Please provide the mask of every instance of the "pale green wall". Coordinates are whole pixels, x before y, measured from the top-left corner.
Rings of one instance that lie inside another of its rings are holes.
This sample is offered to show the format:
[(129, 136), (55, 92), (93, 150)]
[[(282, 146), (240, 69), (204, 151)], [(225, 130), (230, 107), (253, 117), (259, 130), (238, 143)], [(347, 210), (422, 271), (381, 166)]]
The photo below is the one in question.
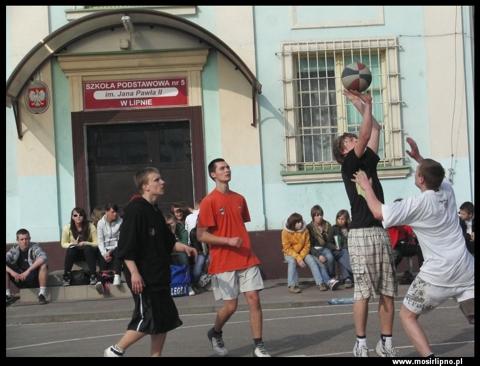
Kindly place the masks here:
[[(307, 217), (308, 222), (310, 207), (319, 203), (325, 211), (327, 220), (333, 221), (337, 211), (342, 208), (351, 209), (342, 182), (330, 183), (287, 184), (282, 181), (280, 174), (285, 158), (283, 107), (282, 65), (279, 53), (283, 42), (300, 40), (305, 41), (367, 38), (397, 36), (401, 45), (399, 56), (399, 66), (401, 77), (401, 99), (405, 103), (402, 109), (402, 123), (406, 134), (415, 138), (419, 143), (425, 157), (430, 155), (430, 145), (429, 114), (427, 102), (425, 38), (417, 36), (424, 34), (424, 7), (408, 6), (384, 7), (384, 25), (373, 25), (365, 27), (339, 27), (304, 29), (291, 29), (292, 15), (290, 6), (256, 6), (254, 12), (256, 35), (256, 48), (257, 76), (263, 87), (263, 92), (259, 99), (261, 116), (260, 129), (261, 136), (267, 229), (280, 229), (290, 213), (296, 211)], [(375, 13), (371, 7), (356, 6), (353, 12), (346, 12), (346, 7), (324, 6), (298, 7), (297, 19), (304, 23), (317, 23), (321, 20), (330, 22), (350, 19), (357, 21), (373, 18)], [(468, 156), (458, 156), (455, 163), (454, 189), (456, 193), (458, 203), (471, 199), (470, 173)], [(404, 179), (382, 180), (386, 202), (392, 201), (399, 196), (413, 195), (418, 193), (411, 175)], [(450, 161), (440, 157), (432, 157), (443, 164), (447, 170), (450, 166)], [(469, 126), (473, 129), (473, 117), (469, 117)], [(467, 87), (471, 92), (473, 88), (470, 79)], [(469, 99), (469, 107), (473, 108), (473, 98)], [(445, 126), (435, 126), (435, 128), (448, 128)], [(416, 163), (411, 165), (415, 169)]]
[(71, 211), (75, 205), (74, 175), (71, 120), (70, 109), (69, 89), (68, 80), (58, 64), (55, 60), (52, 64), (52, 75), (54, 90), (54, 98), (56, 102), (54, 106), (54, 117), (56, 160), (57, 175), (58, 195), (58, 205), (57, 210), (59, 213), (58, 229), (60, 233), (63, 224), (69, 222)]

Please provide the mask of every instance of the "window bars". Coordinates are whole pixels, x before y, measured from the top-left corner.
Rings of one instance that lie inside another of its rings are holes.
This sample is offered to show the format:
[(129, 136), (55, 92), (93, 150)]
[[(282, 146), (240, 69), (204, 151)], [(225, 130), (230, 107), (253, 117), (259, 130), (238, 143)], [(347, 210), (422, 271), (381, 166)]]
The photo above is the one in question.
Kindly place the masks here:
[(403, 166), (402, 135), (400, 119), (400, 107), (398, 53), (399, 46), (396, 38), (373, 39), (299, 42), (283, 44), (281, 54), (283, 63), (282, 74), (284, 93), (284, 101), (286, 160), (285, 167), (287, 171), (339, 171), (339, 166), (333, 159), (332, 146), (335, 137), (345, 132), (357, 133), (362, 120), (360, 115), (342, 94), (341, 74), (345, 66), (353, 62), (362, 62), (372, 71), (372, 82), (368, 90), (373, 96), (373, 115), (382, 127), (379, 146), (380, 166), (390, 167)]

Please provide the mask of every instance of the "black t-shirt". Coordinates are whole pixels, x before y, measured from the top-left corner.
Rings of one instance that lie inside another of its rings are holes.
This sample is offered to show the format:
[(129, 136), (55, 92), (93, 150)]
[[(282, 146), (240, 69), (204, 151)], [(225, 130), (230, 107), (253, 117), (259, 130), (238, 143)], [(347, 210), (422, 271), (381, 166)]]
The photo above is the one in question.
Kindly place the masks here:
[(18, 267), (18, 268), (22, 270), (22, 272), (27, 270), (30, 266), (28, 262), (28, 250), (24, 251), (20, 250), (20, 253), (17, 261), (16, 264)]
[(377, 154), (368, 147), (362, 157), (358, 158), (353, 148), (345, 157), (341, 171), (347, 194), (350, 202), (352, 219), (349, 229), (360, 228), (365, 228), (374, 226), (378, 226), (382, 227), (382, 223), (374, 218), (370, 210), (364, 197), (358, 192), (356, 183), (351, 181), (353, 174), (362, 169), (368, 177), (372, 179), (372, 186), (376, 196), (380, 202), (384, 203), (383, 191), (380, 182), (378, 178), (376, 169), (379, 159)]
[[(142, 277), (144, 282), (149, 290), (156, 290), (169, 288), (170, 284), (170, 271), (171, 255), (175, 241), (175, 237), (171, 232), (167, 226), (163, 215), (157, 206), (152, 205), (143, 198), (136, 198), (128, 204), (125, 210), (125, 214), (124, 219), (120, 228), (120, 237), (118, 245), (118, 255), (121, 260), (133, 260), (135, 263)], [(124, 266), (127, 283), (130, 283), (130, 274), (127, 266)]]

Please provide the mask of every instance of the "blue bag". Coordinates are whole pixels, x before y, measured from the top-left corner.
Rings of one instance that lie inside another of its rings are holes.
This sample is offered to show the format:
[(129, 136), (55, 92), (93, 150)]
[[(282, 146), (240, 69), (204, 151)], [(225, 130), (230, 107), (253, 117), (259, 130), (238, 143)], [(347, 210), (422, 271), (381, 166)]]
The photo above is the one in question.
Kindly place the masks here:
[(174, 262), (170, 265), (171, 277), (171, 285), (170, 283), (171, 295), (173, 297), (188, 296), (191, 283), (190, 266), (188, 262), (188, 257), (184, 258), (180, 255), (186, 253), (173, 253), (172, 256), (172, 262)]

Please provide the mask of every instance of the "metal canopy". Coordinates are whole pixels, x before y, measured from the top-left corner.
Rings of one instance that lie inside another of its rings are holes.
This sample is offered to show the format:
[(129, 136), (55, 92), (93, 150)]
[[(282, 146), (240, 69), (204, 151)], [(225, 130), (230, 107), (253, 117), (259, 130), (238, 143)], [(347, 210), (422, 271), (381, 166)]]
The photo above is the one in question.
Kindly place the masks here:
[[(261, 85), (253, 73), (238, 55), (218, 37), (196, 24), (180, 17), (154, 10), (135, 9), (117, 9), (108, 11), (100, 11), (94, 14), (85, 16), (62, 27), (50, 34), (38, 43), (21, 61), (12, 73), (7, 82), (6, 89), (6, 105), (18, 110), (18, 99), (23, 89), (38, 69), (56, 53), (60, 51), (65, 47), (100, 30), (121, 26), (121, 16), (129, 15), (133, 24), (156, 25), (172, 28), (186, 33), (197, 38), (221, 53), (234, 64), (236, 69), (240, 71), (252, 86), (253, 118), (252, 126), (256, 126), (256, 93), (261, 94)], [(15, 115), (18, 133), (21, 139), (20, 124), (17, 112)]]

